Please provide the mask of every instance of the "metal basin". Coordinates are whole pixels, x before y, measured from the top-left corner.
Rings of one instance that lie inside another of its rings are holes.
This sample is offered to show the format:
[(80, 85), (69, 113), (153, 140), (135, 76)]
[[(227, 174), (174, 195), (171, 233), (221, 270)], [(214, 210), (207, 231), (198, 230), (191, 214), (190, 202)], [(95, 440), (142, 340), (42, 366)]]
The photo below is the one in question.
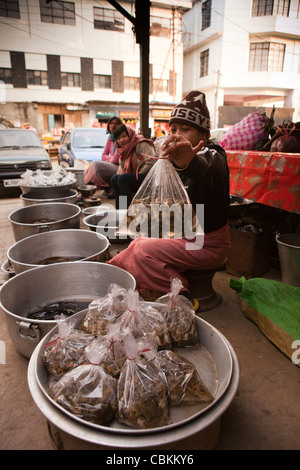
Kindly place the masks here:
[(37, 199), (34, 194), (35, 193), (30, 192), (20, 195), (20, 199), (22, 200), (24, 206), (45, 203), (67, 203), (76, 204), (77, 200), (78, 192), (74, 189), (69, 189), (55, 197), (51, 198), (45, 193), (40, 195)]
[(80, 185), (79, 187), (78, 185), (78, 190), (82, 195), (82, 196), (87, 198), (92, 196), (95, 192), (97, 190), (97, 186), (93, 185)]
[(109, 204), (107, 205), (100, 205), (87, 207), (83, 209), (82, 208), (82, 213), (86, 218), (88, 215), (92, 215), (98, 213), (99, 213), (110, 210), (114, 210), (114, 206)]
[(23, 194), (31, 193), (32, 196), (38, 199), (43, 198), (49, 199), (63, 196), (68, 191), (72, 188), (73, 188), (75, 183), (67, 183), (69, 184), (65, 184), (53, 186), (20, 186), (21, 190)]
[(107, 253), (109, 245), (108, 239), (102, 235), (85, 230), (75, 229), (57, 230), (33, 235), (19, 241), (9, 248), (7, 252), (7, 258), (13, 267), (16, 274), (43, 265), (52, 264), (56, 262), (100, 261), (105, 261), (107, 258)]
[(83, 223), (93, 231), (95, 231), (104, 235), (108, 238), (111, 243), (119, 243), (123, 241), (126, 242), (131, 239), (130, 237), (117, 235), (116, 231), (123, 219), (127, 215), (127, 210), (108, 210), (110, 211), (100, 212), (88, 216), (83, 219)]
[(6, 324), (11, 339), (16, 349), (28, 359), (39, 342), (57, 323), (52, 320), (34, 320), (27, 318), (28, 314), (39, 308), (55, 302), (68, 301), (89, 302), (106, 294), (111, 283), (115, 283), (126, 289), (135, 289), (136, 282), (133, 276), (120, 268), (103, 263), (85, 261), (76, 263), (61, 263), (34, 268), (21, 273), (13, 277), (4, 283), (0, 292), (0, 305), (5, 315)]
[(64, 169), (68, 172), (66, 173), (71, 173), (75, 175), (76, 179), (76, 183), (74, 185), (76, 188), (81, 185), (84, 185), (84, 175), (85, 171), (84, 170), (71, 167), (67, 168)]
[(18, 209), (9, 214), (8, 218), (12, 226), (14, 237), (16, 241), (18, 241), (29, 236), (43, 232), (54, 230), (67, 229), (79, 229), (80, 225), (80, 216), (81, 210), (77, 205), (66, 203), (45, 203), (32, 205)]
[[(200, 346), (203, 356), (205, 353), (210, 360), (201, 364), (197, 364), (190, 358), (200, 372), (200, 376), (206, 385), (215, 389), (214, 401), (199, 411), (190, 411), (188, 406), (178, 407), (176, 411), (178, 419), (173, 419), (174, 415), (171, 410), (172, 424), (163, 427), (147, 429), (133, 429), (124, 425), (102, 426), (78, 419), (65, 411), (50, 398), (47, 391), (49, 387), (47, 375), (41, 361), (41, 357), (44, 346), (56, 329), (50, 332), (37, 347), (29, 362), (28, 373), (28, 385), (33, 398), (37, 406), (47, 419), (49, 424), (49, 431), (57, 448), (68, 450), (93, 449), (103, 450), (122, 449), (161, 449), (188, 450), (213, 449), (217, 444), (219, 433), (220, 418), (230, 404), (236, 393), (239, 380), (239, 370), (237, 358), (230, 344), (218, 330), (203, 320), (197, 317), (196, 321)], [(181, 354), (190, 354), (190, 348), (182, 348), (177, 350)], [(75, 316), (81, 319), (85, 312), (80, 312)], [(217, 385), (212, 384), (217, 377)]]

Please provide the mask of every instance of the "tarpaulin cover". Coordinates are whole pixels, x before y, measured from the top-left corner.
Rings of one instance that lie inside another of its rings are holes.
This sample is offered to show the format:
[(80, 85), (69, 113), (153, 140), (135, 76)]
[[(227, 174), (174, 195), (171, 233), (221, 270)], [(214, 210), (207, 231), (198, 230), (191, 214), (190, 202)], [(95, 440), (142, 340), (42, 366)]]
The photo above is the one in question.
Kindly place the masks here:
[(300, 154), (286, 153), (277, 153), (258, 151), (244, 151), (226, 150), (230, 172), (230, 194), (284, 210), (300, 214)]
[(243, 276), (240, 280), (234, 279), (230, 286), (241, 291), (241, 298), (245, 303), (249, 305), (262, 315), (269, 319), (288, 334), (291, 338), (300, 340), (300, 287), (297, 287), (277, 281), (261, 278), (255, 278), (247, 280)]

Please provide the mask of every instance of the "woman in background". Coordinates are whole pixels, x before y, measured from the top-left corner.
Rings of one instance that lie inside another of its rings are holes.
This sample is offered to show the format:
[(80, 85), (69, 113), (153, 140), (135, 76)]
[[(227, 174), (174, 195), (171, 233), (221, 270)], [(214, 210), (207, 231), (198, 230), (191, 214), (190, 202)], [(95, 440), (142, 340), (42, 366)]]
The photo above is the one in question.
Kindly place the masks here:
[(111, 185), (113, 188), (116, 200), (116, 209), (119, 209), (119, 196), (127, 196), (127, 208), (130, 204), (134, 195), (148, 172), (156, 160), (148, 157), (155, 156), (155, 150), (153, 141), (151, 139), (147, 139), (141, 135), (137, 135), (135, 131), (130, 127), (124, 124), (119, 126), (115, 132), (115, 137), (117, 144), (117, 151), (120, 155), (118, 173), (111, 178)]
[(85, 184), (94, 184), (100, 189), (104, 189), (109, 196), (113, 195), (113, 191), (110, 187), (110, 178), (117, 173), (119, 164), (119, 154), (116, 150), (116, 143), (114, 133), (118, 127), (122, 124), (122, 120), (118, 117), (112, 117), (107, 124), (107, 132), (109, 135), (102, 156), (102, 160), (97, 160), (93, 161), (85, 172), (84, 181)]

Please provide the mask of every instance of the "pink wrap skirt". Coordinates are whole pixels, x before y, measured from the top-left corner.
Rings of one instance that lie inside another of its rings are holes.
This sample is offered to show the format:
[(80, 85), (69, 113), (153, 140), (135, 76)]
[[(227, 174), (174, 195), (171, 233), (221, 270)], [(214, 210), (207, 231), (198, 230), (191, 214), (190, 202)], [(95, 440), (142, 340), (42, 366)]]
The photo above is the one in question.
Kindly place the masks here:
[(217, 267), (223, 263), (227, 256), (230, 245), (230, 234), (228, 225), (217, 230), (204, 235), (204, 242), (201, 243), (202, 247), (198, 249), (187, 249), (192, 242), (185, 239), (159, 239), (140, 237), (133, 240), (127, 248), (113, 258), (108, 263), (121, 268), (132, 274), (136, 280), (138, 290), (145, 289), (161, 292), (162, 294), (170, 292), (171, 283), (171, 279), (175, 278), (179, 278), (184, 286), (183, 291), (189, 291), (189, 287), (188, 282), (183, 273), (189, 269), (209, 269)]

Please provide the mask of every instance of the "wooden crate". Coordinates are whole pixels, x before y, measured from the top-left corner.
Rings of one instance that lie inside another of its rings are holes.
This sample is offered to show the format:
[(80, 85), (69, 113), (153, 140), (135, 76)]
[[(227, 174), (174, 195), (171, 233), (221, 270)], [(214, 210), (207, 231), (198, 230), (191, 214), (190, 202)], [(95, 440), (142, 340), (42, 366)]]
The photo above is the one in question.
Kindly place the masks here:
[(258, 277), (266, 273), (270, 267), (270, 256), (273, 234), (268, 232), (261, 232), (255, 233), (239, 230), (234, 228), (230, 228), (231, 242), (231, 247), (227, 258), (226, 269), (227, 272), (238, 276), (244, 276), (247, 278)]

